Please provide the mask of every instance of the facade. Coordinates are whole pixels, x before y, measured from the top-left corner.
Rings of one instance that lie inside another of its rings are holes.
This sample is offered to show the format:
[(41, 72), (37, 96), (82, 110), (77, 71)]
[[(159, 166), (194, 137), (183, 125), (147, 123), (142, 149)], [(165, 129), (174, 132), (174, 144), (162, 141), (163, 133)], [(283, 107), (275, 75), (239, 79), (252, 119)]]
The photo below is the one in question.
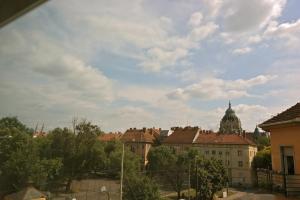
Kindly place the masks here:
[(219, 132), (222, 133), (227, 134), (231, 134), (233, 133), (238, 134), (242, 133), (243, 130), (242, 129), (240, 119), (236, 116), (235, 111), (231, 108), (231, 104), (229, 101), (229, 105), (228, 108), (225, 113), (225, 114), (222, 119), (220, 123), (220, 125)]
[(232, 185), (240, 185), (251, 186), (253, 183), (253, 175), (251, 165), (253, 159), (257, 152), (257, 148), (255, 144), (251, 140), (246, 137), (246, 134), (221, 134), (206, 130), (202, 130), (197, 127), (189, 127), (181, 128), (177, 127), (171, 135), (163, 141), (164, 146), (165, 145), (174, 147), (178, 151), (183, 150), (189, 148), (194, 148), (198, 149), (205, 158), (210, 159), (214, 158), (215, 159), (220, 160), (227, 169), (231, 186)]
[(297, 104), (268, 120), (259, 125), (259, 127), (266, 131), (270, 132), (271, 144), (272, 168), (274, 171), (282, 173), (289, 175), (293, 175), (297, 174), (300, 175), (300, 103)]
[(130, 128), (122, 135), (121, 140), (130, 150), (142, 158), (142, 163), (144, 166), (148, 163), (147, 156), (149, 151), (153, 144), (155, 140), (159, 135), (160, 130), (159, 129), (151, 128), (150, 129), (144, 128), (142, 129)]

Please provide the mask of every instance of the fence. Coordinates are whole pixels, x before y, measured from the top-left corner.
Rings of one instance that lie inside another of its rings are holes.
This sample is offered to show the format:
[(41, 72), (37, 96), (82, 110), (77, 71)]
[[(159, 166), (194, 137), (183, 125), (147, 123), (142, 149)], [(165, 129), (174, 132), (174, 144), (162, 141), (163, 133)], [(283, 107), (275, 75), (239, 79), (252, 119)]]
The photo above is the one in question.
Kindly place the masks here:
[(258, 186), (263, 187), (277, 191), (280, 191), (284, 192), (287, 196), (290, 195), (300, 195), (300, 175), (298, 174), (292, 175), (288, 175), (280, 173), (275, 172), (271, 170), (263, 169), (258, 169), (256, 170), (257, 180), (257, 184)]

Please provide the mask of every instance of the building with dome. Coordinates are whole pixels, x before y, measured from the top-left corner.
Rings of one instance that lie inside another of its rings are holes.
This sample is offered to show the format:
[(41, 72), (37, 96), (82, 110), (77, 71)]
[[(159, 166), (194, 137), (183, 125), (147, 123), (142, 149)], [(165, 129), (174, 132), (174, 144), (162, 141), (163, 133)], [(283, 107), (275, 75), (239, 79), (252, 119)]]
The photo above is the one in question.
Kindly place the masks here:
[(222, 119), (220, 123), (219, 133), (230, 134), (238, 134), (242, 133), (243, 130), (242, 129), (240, 119), (236, 116), (235, 111), (231, 108), (231, 104), (229, 101), (229, 105), (228, 108), (225, 113), (225, 114)]

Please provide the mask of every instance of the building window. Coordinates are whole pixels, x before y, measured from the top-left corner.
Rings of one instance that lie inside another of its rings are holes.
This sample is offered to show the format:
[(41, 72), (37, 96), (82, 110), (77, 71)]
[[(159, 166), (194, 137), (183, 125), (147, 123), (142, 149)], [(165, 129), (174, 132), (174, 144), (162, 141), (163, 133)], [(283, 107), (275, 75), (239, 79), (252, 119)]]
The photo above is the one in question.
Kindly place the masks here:
[(238, 164), (239, 167), (243, 167), (243, 161), (239, 161)]
[(230, 161), (228, 159), (226, 162), (227, 167), (228, 166), (230, 165)]
[(226, 156), (229, 156), (230, 152), (226, 151)]
[(242, 156), (242, 151), (240, 150), (238, 150), (238, 156)]
[(222, 155), (222, 151), (219, 151), (219, 155), (221, 156)]
[(216, 153), (216, 151), (214, 149), (212, 152), (212, 155), (215, 155)]
[(205, 154), (208, 155), (209, 155), (209, 151), (205, 151)]

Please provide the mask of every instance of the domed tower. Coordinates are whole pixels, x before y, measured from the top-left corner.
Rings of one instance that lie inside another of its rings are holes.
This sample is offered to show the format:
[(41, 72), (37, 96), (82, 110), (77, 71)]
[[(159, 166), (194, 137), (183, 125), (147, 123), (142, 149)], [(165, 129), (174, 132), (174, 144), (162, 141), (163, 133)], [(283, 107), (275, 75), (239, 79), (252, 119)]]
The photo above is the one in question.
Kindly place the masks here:
[(229, 101), (229, 106), (225, 113), (225, 114), (222, 119), (220, 123), (220, 125), (219, 132), (221, 133), (230, 134), (235, 133), (237, 134), (242, 133), (241, 123), (239, 118), (236, 116), (235, 111), (231, 108), (231, 104)]

